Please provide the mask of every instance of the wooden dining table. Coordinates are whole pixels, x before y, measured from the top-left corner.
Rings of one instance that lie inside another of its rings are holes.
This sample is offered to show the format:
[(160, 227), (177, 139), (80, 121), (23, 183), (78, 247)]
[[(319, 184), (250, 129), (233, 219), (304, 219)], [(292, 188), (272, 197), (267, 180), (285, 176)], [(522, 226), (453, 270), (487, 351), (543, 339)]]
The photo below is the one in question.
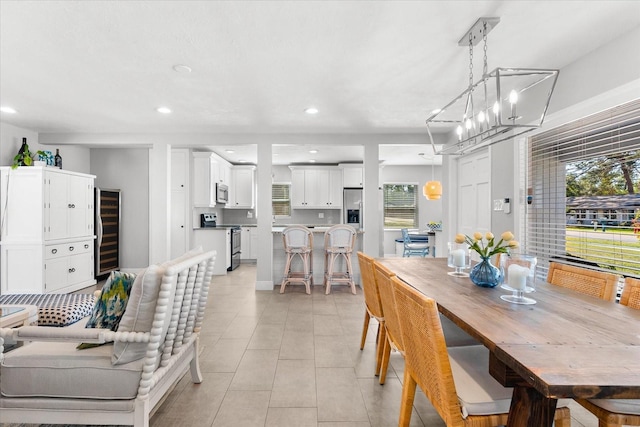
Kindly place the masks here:
[(489, 372), (502, 385), (514, 388), (508, 420), (508, 427), (532, 427), (551, 426), (558, 398), (605, 398), (640, 399), (640, 311), (613, 302), (605, 301), (541, 281), (535, 282), (535, 292), (526, 295), (537, 302), (532, 305), (522, 305), (503, 301), (499, 296), (512, 294), (501, 288), (484, 288), (474, 285), (468, 277), (456, 277), (446, 274), (453, 269), (448, 268), (444, 258), (380, 258), (376, 260), (391, 270), (403, 281), (437, 302), (439, 312), (476, 339), (490, 350)]

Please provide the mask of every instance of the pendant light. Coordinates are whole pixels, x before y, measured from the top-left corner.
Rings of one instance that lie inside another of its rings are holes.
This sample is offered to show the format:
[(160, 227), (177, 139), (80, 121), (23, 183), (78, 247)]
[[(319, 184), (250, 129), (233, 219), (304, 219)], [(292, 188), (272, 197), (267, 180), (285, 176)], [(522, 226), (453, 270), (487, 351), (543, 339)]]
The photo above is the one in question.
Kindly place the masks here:
[[(442, 185), (440, 181), (436, 181), (434, 175), (434, 158), (431, 156), (432, 178), (429, 182), (428, 180), (423, 187), (423, 194), (427, 200), (440, 200), (442, 193)], [(424, 157), (424, 153), (419, 153), (420, 156)]]

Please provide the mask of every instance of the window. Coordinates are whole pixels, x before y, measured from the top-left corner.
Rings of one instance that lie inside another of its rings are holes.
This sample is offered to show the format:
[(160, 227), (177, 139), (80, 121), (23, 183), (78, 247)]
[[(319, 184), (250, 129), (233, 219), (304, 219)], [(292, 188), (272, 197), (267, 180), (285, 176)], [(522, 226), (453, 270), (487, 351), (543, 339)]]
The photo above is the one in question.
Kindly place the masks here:
[(290, 183), (278, 184), (274, 183), (272, 186), (272, 215), (277, 216), (291, 216), (290, 191)]
[(383, 190), (384, 198), (384, 228), (418, 228), (418, 206), (417, 202), (418, 184), (384, 184)]
[(575, 265), (588, 265), (593, 269), (612, 272), (626, 276), (640, 277), (640, 226), (637, 231), (634, 226), (640, 217), (640, 123), (640, 101), (637, 100), (533, 136), (529, 141), (529, 154), (527, 228), (527, 250), (539, 257), (540, 274), (546, 275), (547, 261), (556, 260)]

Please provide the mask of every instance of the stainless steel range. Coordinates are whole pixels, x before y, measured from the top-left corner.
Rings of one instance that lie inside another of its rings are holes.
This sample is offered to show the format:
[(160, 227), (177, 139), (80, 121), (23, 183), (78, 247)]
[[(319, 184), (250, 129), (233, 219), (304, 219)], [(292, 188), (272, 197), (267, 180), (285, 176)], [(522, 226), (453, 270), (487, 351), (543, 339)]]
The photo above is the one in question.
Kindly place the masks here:
[(231, 230), (231, 265), (228, 269), (228, 271), (234, 270), (240, 265), (241, 251), (241, 227), (231, 227), (230, 232)]

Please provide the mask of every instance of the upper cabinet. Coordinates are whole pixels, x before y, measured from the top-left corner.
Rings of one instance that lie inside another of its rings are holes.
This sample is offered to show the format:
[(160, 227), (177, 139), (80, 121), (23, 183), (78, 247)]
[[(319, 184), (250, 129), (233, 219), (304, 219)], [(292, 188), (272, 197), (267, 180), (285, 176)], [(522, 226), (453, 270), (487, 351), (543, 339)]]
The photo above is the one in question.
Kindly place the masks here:
[(214, 165), (213, 172), (213, 180), (217, 183), (229, 186), (231, 185), (231, 173), (232, 167), (229, 163), (222, 159), (217, 159)]
[(297, 167), (291, 166), (291, 204), (293, 208), (320, 209), (340, 209), (342, 206), (342, 170), (336, 167)]
[(358, 164), (341, 164), (340, 166), (343, 170), (343, 184), (344, 188), (363, 188), (363, 169), (362, 165)]
[(235, 166), (235, 165), (230, 168), (230, 173), (231, 177), (229, 185), (229, 200), (225, 207), (229, 209), (253, 209), (255, 206), (255, 166)]
[(193, 152), (193, 207), (214, 207), (216, 204), (216, 181), (214, 177), (214, 171), (217, 171), (216, 161), (212, 153), (200, 152)]

